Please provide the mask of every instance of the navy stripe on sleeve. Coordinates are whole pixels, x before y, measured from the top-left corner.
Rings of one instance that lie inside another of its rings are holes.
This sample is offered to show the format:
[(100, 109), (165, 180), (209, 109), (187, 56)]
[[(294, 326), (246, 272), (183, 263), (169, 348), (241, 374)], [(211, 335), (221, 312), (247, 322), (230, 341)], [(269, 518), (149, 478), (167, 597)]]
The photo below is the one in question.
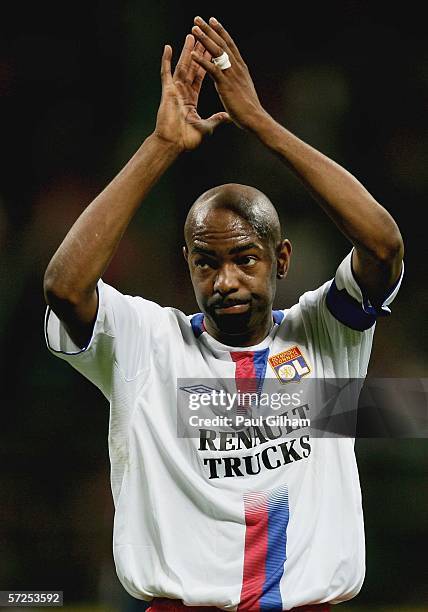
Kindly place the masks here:
[(376, 314), (390, 314), (386, 311), (378, 312), (367, 312), (363, 309), (363, 305), (347, 293), (346, 289), (339, 290), (334, 279), (333, 279), (326, 297), (326, 305), (331, 314), (340, 322), (354, 330), (363, 331), (368, 329), (373, 326), (376, 320)]
[[(360, 288), (362, 296), (362, 304), (347, 293), (346, 289), (339, 290), (334, 278), (327, 293), (326, 300), (327, 308), (336, 319), (345, 325), (357, 331), (363, 331), (371, 327), (379, 316), (387, 316), (391, 314), (391, 310), (388, 306), (384, 305), (377, 307), (373, 306)], [(382, 305), (389, 299), (401, 282), (404, 270), (404, 265), (402, 265), (401, 273), (394, 285), (390, 288), (382, 301)], [(351, 265), (352, 274), (356, 283), (358, 283)]]

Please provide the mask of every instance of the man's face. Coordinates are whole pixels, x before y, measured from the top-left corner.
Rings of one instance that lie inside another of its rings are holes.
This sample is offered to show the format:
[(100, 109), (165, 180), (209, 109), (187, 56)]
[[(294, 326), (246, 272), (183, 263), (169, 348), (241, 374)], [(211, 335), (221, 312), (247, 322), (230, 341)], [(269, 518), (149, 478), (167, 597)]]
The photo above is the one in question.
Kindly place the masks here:
[(277, 261), (273, 246), (258, 237), (251, 226), (243, 219), (231, 211), (220, 208), (214, 208), (195, 221), (187, 237), (187, 247), (185, 253), (198, 305), (206, 317), (205, 323), (208, 331), (218, 339), (231, 344), (231, 337), (252, 338), (257, 337), (257, 331), (264, 333), (267, 323), (271, 318), (271, 309), (275, 291), (275, 281), (277, 273)]

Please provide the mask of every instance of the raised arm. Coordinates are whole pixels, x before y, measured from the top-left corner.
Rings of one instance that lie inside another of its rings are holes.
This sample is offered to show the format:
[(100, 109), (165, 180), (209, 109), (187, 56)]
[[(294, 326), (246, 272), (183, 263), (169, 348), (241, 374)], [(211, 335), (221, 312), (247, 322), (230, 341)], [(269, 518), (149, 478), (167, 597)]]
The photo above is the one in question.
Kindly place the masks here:
[(112, 181), (83, 212), (68, 233), (47, 267), (44, 279), (44, 290), (46, 301), (63, 322), (74, 342), (83, 348), (90, 339), (97, 309), (96, 285), (111, 259), (128, 224), (146, 195), (182, 151), (195, 149), (199, 145), (205, 134), (212, 132), (215, 127), (229, 118), (224, 111), (204, 120), (197, 114), (197, 105), (200, 88), (205, 74), (205, 69), (192, 60), (191, 51), (198, 57), (209, 59), (209, 53), (188, 34), (173, 76), (171, 72), (172, 48), (165, 45), (161, 65), (162, 95), (158, 112), (155, 130), (144, 142), (132, 158)]
[(373, 305), (377, 307), (400, 274), (403, 255), (403, 243), (399, 229), (391, 216), (373, 197), (354, 176), (338, 164), (298, 138), (276, 122), (261, 105), (248, 69), (231, 37), (220, 23), (213, 17), (207, 23), (197, 16), (192, 32), (213, 57), (218, 57), (224, 52), (228, 53), (231, 66), (223, 70), (203, 57), (193, 57), (213, 78), (218, 93), (225, 108), (234, 122), (240, 127), (252, 132), (297, 175), (342, 232), (354, 244), (353, 268), (356, 278)]

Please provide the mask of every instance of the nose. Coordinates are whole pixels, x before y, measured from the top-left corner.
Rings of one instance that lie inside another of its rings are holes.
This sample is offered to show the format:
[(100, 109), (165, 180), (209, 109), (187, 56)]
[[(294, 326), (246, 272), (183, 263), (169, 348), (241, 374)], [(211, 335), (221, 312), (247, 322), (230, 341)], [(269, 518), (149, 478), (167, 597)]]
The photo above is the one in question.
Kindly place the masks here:
[(216, 276), (214, 282), (214, 293), (218, 292), (222, 295), (228, 295), (235, 292), (239, 290), (239, 285), (236, 273), (235, 266), (232, 264), (226, 264), (218, 268)]

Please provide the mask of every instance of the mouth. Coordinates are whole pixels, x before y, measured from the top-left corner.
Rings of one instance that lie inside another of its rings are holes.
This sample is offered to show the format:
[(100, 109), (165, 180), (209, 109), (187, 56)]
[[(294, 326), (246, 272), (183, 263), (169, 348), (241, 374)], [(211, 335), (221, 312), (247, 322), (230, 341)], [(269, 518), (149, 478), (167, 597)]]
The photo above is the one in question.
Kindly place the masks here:
[(250, 306), (250, 302), (246, 302), (242, 303), (237, 303), (229, 305), (224, 305), (215, 307), (216, 314), (220, 315), (241, 314), (245, 313), (249, 310)]

